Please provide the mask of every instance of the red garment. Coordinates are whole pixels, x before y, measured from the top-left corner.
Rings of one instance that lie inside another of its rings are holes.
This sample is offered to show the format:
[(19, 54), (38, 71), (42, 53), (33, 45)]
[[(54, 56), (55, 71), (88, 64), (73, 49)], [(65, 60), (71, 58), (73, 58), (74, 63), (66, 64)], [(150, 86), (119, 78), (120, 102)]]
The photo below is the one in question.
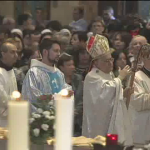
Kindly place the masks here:
[(130, 33), (132, 36), (133, 37), (137, 35), (139, 35), (140, 29), (139, 29), (135, 31), (130, 31)]

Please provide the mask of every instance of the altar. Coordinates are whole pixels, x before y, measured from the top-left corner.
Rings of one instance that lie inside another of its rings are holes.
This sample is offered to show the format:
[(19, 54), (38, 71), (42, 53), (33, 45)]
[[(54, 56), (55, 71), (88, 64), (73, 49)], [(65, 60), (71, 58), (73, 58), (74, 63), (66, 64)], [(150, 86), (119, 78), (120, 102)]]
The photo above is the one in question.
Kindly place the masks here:
[[(29, 150), (53, 150), (53, 146), (45, 145), (47, 144), (43, 145), (38, 145), (32, 144), (31, 143), (30, 148)], [(0, 150), (7, 150), (7, 141), (5, 140), (0, 140)], [(73, 150), (92, 150), (92, 148), (88, 147), (79, 147), (75, 146), (77, 147), (73, 147)]]

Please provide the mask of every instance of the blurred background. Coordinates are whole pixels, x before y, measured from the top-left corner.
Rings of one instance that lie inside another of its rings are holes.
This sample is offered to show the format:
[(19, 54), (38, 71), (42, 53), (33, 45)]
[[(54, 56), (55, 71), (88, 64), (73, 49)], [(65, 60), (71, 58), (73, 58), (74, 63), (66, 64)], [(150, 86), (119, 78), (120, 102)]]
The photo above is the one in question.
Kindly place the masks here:
[(63, 25), (67, 24), (72, 21), (72, 13), (74, 6), (80, 5), (84, 6), (85, 10), (85, 18), (88, 22), (89, 21), (95, 16), (102, 15), (102, 11), (104, 7), (108, 5), (113, 7), (115, 14), (116, 18), (117, 17), (130, 13), (138, 13), (144, 20), (149, 15), (150, 9), (150, 2), (148, 1), (59, 1), (55, 0), (57, 1), (0, 1), (0, 15), (10, 17), (16, 18), (19, 14), (21, 14), (25, 12), (31, 13), (33, 17), (33, 20), (36, 16), (36, 8), (38, 7), (42, 9), (45, 20), (59, 20)]

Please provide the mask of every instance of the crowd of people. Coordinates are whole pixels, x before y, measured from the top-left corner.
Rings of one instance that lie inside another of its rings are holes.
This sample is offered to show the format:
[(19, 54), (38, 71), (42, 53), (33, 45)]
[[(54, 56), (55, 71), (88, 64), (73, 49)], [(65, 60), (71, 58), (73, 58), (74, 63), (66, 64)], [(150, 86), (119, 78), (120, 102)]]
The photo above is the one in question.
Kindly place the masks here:
[[(141, 58), (138, 64), (138, 68), (136, 71), (134, 83), (134, 89), (128, 88), (129, 80), (139, 51), (142, 45), (150, 42), (150, 23), (145, 21), (136, 14), (128, 14), (119, 18), (115, 17), (113, 7), (105, 7), (102, 15), (95, 18), (89, 23), (84, 19), (84, 11), (83, 7), (78, 6), (73, 9), (73, 21), (69, 24), (64, 26), (57, 20), (45, 21), (42, 17), (42, 10), (37, 8), (37, 15), (34, 21), (31, 14), (22, 14), (18, 16), (17, 20), (10, 18), (4, 17), (1, 22), (0, 31), (0, 116), (0, 127), (7, 127), (7, 103), (11, 98), (12, 92), (18, 90), (22, 93), (22, 98), (29, 101), (31, 105), (31, 112), (36, 111), (36, 107), (32, 105), (41, 95), (49, 95), (60, 92), (63, 88), (73, 89), (75, 98), (74, 115), (74, 136), (80, 136), (82, 135), (93, 138), (99, 135), (106, 136), (107, 133), (117, 133), (119, 136), (119, 142), (129, 146), (134, 143), (143, 144), (150, 142), (150, 78), (150, 60), (149, 56)], [(128, 111), (125, 105), (127, 95), (132, 93), (130, 105)]]

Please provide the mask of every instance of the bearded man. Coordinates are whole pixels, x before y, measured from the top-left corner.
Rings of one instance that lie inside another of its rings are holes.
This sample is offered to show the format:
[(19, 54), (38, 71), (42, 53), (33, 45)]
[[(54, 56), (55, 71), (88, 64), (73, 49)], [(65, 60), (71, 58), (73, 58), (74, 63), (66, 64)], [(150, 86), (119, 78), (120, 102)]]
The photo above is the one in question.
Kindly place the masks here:
[(37, 61), (39, 60), (33, 59), (31, 61), (31, 67), (28, 72), (24, 80), (22, 88), (22, 95), (25, 100), (29, 100), (31, 103), (31, 104), (36, 102), (37, 98), (41, 96), (42, 95), (52, 95), (55, 93), (59, 93), (60, 91), (68, 86), (65, 82), (64, 74), (57, 68), (55, 66), (59, 58), (60, 54), (60, 46), (59, 42), (55, 41), (51, 39), (44, 39), (40, 45), (41, 46), (39, 46), (42, 57), (42, 61)]

